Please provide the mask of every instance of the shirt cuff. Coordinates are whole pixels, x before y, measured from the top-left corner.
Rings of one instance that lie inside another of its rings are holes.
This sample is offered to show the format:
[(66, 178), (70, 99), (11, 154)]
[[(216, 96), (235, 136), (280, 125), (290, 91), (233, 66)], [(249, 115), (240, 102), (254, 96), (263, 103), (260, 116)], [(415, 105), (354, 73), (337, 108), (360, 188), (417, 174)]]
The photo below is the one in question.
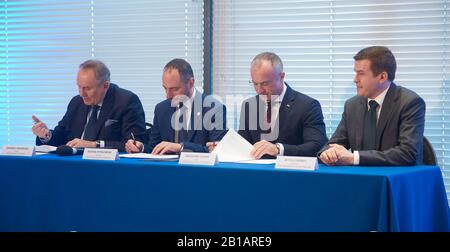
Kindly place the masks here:
[(353, 164), (355, 165), (359, 165), (360, 161), (359, 151), (354, 151), (353, 156), (354, 154), (354, 160)]
[(100, 140), (100, 148), (104, 148), (105, 146), (105, 141)]
[(284, 148), (283, 144), (280, 143), (276, 143), (277, 147), (278, 145), (279, 150), (279, 154), (276, 156), (284, 156)]

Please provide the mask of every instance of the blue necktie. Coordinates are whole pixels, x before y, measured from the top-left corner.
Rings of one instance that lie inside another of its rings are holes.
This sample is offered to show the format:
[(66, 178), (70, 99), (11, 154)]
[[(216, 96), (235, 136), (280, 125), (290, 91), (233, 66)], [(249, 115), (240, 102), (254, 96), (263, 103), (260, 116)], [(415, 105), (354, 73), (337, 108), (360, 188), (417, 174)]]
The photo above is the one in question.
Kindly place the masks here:
[(364, 127), (363, 146), (363, 150), (375, 150), (376, 148), (376, 136), (377, 114), (377, 108), (379, 104), (374, 100), (370, 100), (372, 101), (369, 101), (369, 111), (366, 111), (364, 119)]
[(97, 114), (98, 110), (100, 106), (96, 105), (92, 106), (91, 112), (88, 123), (87, 124), (85, 130), (83, 139), (86, 140), (92, 141), (96, 140), (97, 136), (96, 135)]

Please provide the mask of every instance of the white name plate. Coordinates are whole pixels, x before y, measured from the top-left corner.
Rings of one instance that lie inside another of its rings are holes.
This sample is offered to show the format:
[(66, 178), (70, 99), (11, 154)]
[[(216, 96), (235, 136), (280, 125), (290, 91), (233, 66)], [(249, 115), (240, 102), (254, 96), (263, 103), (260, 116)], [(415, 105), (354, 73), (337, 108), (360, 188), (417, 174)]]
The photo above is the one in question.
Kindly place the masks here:
[(7, 146), (3, 146), (2, 153), (2, 155), (21, 156), (27, 156), (32, 157), (30, 156), (35, 156), (35, 147), (25, 146), (11, 146), (5, 145)]
[(119, 159), (118, 153), (118, 149), (111, 149), (93, 148), (85, 148), (83, 154), (83, 159), (98, 160), (110, 160), (114, 161)]
[(277, 156), (275, 168), (293, 169), (302, 170), (308, 170), (313, 171), (317, 169), (318, 167), (318, 162), (316, 157), (305, 157), (283, 156)]
[(213, 166), (217, 164), (217, 153), (205, 153), (185, 152), (181, 152), (179, 160), (179, 164), (205, 165), (212, 166)]

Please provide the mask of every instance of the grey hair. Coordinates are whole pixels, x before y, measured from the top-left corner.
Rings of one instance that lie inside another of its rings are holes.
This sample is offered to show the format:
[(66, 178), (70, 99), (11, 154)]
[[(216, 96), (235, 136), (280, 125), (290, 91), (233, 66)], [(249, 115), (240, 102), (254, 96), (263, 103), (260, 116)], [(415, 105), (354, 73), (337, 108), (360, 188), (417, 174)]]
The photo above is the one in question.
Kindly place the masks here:
[(271, 62), (271, 64), (274, 70), (275, 70), (279, 73), (283, 72), (283, 64), (281, 58), (276, 54), (272, 52), (264, 52), (255, 56), (252, 61), (251, 64), (252, 67), (258, 67), (260, 66), (262, 61), (267, 61)]
[(93, 59), (89, 59), (91, 60), (87, 60), (81, 64), (80, 64), (79, 68), (82, 69), (90, 69), (94, 70), (96, 80), (98, 80), (99, 84), (103, 83), (106, 81), (110, 82), (110, 72), (108, 68), (102, 61)]

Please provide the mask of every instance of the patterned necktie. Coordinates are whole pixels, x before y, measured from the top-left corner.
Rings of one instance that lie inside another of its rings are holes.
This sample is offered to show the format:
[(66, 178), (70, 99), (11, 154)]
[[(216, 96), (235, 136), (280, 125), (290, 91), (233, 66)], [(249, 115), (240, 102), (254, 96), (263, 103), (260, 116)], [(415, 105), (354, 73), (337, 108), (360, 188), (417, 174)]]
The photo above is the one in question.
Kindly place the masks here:
[(370, 102), (369, 100), (369, 111), (366, 111), (364, 119), (364, 127), (363, 146), (363, 150), (375, 150), (376, 148), (376, 136), (377, 114), (377, 108), (379, 105), (375, 100), (371, 100)]
[(97, 105), (93, 105), (91, 109), (91, 112), (88, 123), (87, 123), (84, 134), (83, 139), (91, 141), (96, 140), (96, 133), (97, 117), (98, 109), (101, 107)]

